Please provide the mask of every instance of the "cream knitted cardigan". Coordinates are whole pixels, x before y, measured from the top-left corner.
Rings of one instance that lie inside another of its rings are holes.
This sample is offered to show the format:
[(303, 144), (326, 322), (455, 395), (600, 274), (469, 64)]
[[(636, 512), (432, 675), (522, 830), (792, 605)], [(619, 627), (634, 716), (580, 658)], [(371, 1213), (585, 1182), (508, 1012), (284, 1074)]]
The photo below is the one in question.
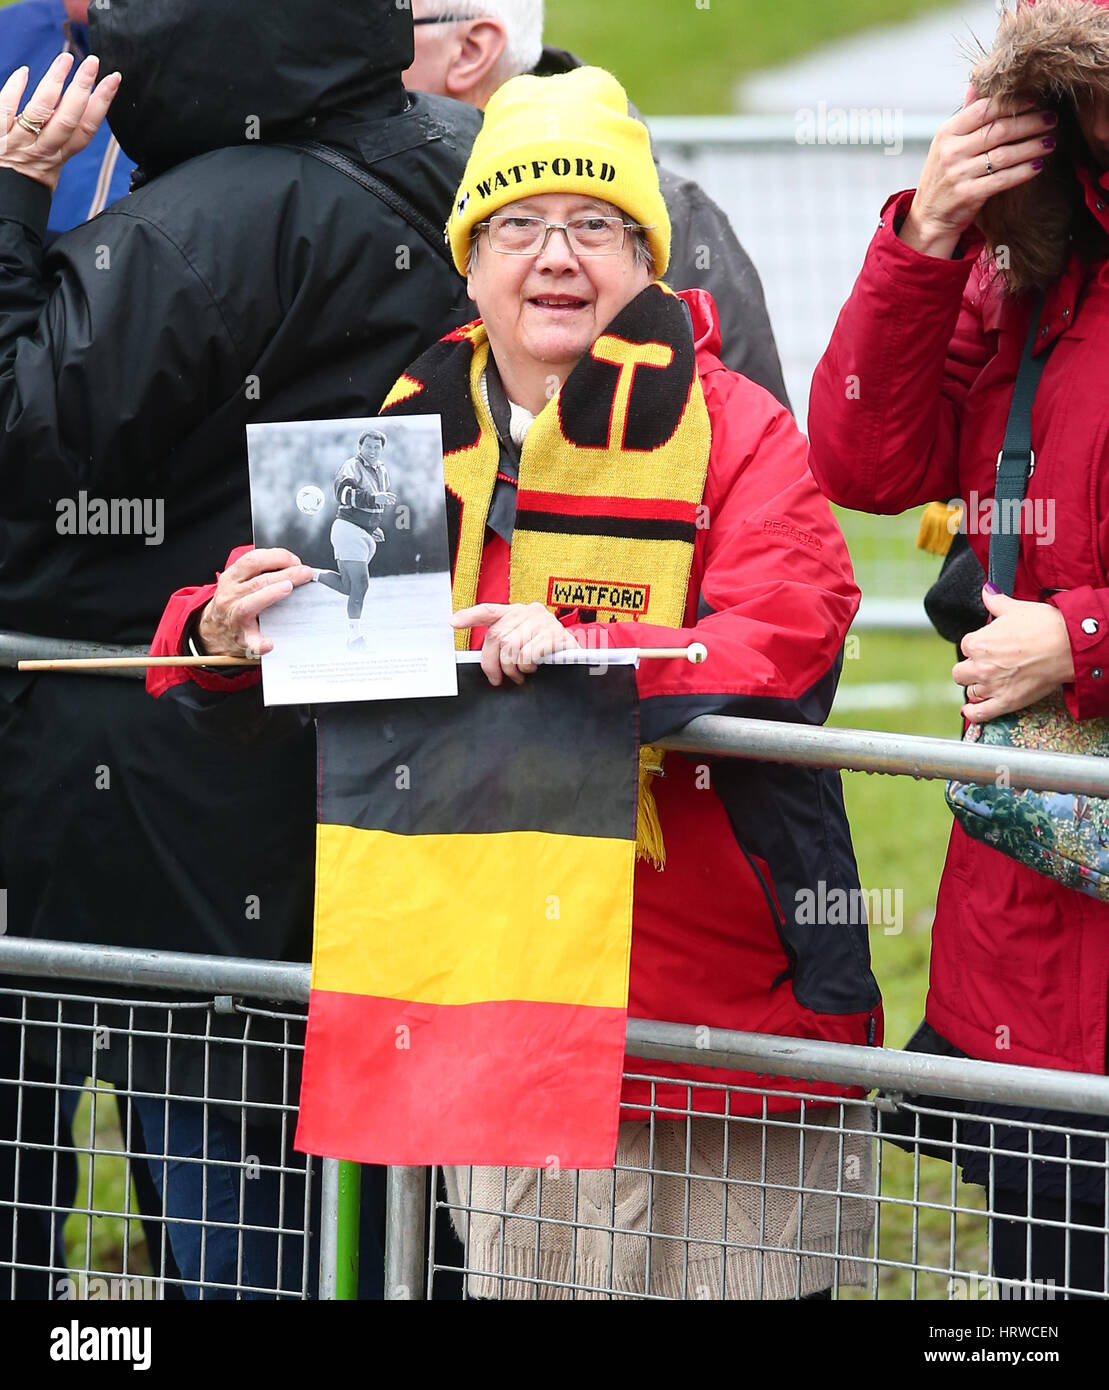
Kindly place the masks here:
[(451, 1213), (467, 1250), (468, 1296), (507, 1299), (597, 1299), (647, 1294), (673, 1299), (789, 1299), (834, 1286), (854, 1284), (864, 1281), (875, 1206), (871, 1115), (866, 1106), (839, 1103), (800, 1110), (760, 1119), (699, 1116), (689, 1121), (655, 1119), (653, 1129), (646, 1121), (621, 1124), (615, 1169), (557, 1173), (531, 1169), (445, 1168), (450, 1203), (469, 1209)]

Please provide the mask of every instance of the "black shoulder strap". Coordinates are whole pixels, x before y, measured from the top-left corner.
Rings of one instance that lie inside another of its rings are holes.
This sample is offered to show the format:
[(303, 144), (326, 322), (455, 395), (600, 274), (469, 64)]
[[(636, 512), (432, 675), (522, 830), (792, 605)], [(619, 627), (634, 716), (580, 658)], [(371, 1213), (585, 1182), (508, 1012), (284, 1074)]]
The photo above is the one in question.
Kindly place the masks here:
[(1012, 595), (1020, 546), (1020, 511), (1035, 464), (1031, 438), (1031, 412), (1034, 398), (1050, 349), (1034, 357), (1034, 348), (1045, 297), (1042, 291), (1035, 301), (1012, 396), (1003, 444), (998, 457), (988, 567), (988, 579), (1005, 594)]
[(453, 259), (442, 228), (436, 228), (432, 221), (394, 187), (331, 147), (316, 141), (284, 142), (282, 147), (304, 152), (346, 175), (376, 197), (416, 230), (438, 255), (453, 268)]

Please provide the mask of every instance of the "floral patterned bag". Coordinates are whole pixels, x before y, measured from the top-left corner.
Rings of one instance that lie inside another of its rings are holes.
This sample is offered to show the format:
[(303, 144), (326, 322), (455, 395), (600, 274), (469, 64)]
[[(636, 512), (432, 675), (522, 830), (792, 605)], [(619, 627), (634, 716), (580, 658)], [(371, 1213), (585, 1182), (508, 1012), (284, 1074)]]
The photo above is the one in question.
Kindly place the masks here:
[[(1070, 793), (1018, 790), (993, 784), (970, 784), (952, 781), (947, 784), (946, 799), (963, 831), (1032, 869), (1102, 901), (1109, 901), (1109, 800)], [(1030, 707), (967, 729), (964, 740), (988, 745), (1109, 757), (1109, 719), (1076, 720), (1069, 714), (1061, 690)]]
[[(945, 791), (948, 804), (965, 832), (1039, 873), (1096, 898), (1109, 902), (1109, 800), (1068, 793), (1019, 790), (993, 784), (969, 784), (950, 780)], [(989, 745), (1109, 757), (1109, 719), (1076, 720), (1069, 715), (1061, 688), (1032, 706), (966, 729), (964, 741)], [(994, 517), (1018, 517), (1035, 464), (1031, 431), (1032, 403), (1051, 347), (1036, 355), (1037, 330), (1045, 299), (1041, 292), (1033, 306), (997, 466)], [(1004, 593), (1012, 595), (1020, 544), (1019, 528), (1011, 523), (992, 526), (988, 559), (990, 580)]]

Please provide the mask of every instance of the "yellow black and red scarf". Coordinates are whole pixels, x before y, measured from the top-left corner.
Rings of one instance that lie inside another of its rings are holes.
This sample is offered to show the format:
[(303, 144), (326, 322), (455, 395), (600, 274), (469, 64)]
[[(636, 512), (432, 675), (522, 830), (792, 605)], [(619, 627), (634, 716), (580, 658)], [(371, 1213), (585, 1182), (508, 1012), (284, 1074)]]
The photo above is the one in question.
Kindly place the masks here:
[[(700, 503), (703, 497), (711, 442), (709, 419), (698, 375), (691, 327), (684, 303), (658, 282), (638, 294), (598, 337), (529, 429), (521, 452), (510, 570), (510, 602), (542, 602), (555, 611), (575, 608), (598, 621), (645, 621), (670, 628), (683, 626)], [(488, 513), (500, 461), (500, 442), (480, 386), (490, 355), (488, 336), (480, 320), (453, 331), (420, 357), (397, 382), (382, 407), (382, 414), (440, 414), (442, 422), (449, 540), (455, 609), (475, 603)], [(657, 830), (642, 823), (655, 809), (647, 797), (640, 829), (640, 846), (657, 842)], [(644, 773), (661, 765), (661, 754), (644, 749)], [(469, 646), (469, 631), (458, 632), (459, 649)], [(645, 851), (659, 862), (661, 845)]]

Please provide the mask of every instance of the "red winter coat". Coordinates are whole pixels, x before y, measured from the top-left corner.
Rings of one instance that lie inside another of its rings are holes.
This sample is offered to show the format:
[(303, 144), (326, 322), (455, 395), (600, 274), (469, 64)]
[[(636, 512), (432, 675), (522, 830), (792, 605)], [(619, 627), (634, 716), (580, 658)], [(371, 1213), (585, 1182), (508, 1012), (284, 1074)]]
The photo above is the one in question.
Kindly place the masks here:
[[(894, 232), (911, 203), (911, 191), (888, 201), (855, 287), (814, 377), (809, 409), (812, 471), (831, 499), (858, 510), (891, 514), (933, 500), (992, 498), (996, 465), (1032, 303), (1005, 295), (976, 234), (952, 260), (929, 257), (907, 247)], [(969, 837), (954, 825), (939, 891), (933, 938), (927, 1022), (971, 1057), (1091, 1072), (1105, 1072), (1107, 999), (1109, 992), (1109, 907), (1040, 875)], [(1080, 718), (1109, 715), (1109, 270), (1105, 260), (1084, 265), (1075, 256), (1048, 294), (1039, 329), (1039, 348), (1055, 343), (1035, 398), (1031, 425), (1036, 464), (1027, 493), (1034, 506), (1054, 505), (1054, 538), (1049, 544), (1023, 534), (1014, 591), (1016, 599), (1051, 601), (1065, 617), (1074, 657), (1075, 681), (1064, 690), (1071, 713)], [(1109, 180), (1080, 175), (1089, 212), (1109, 232)], [(968, 536), (980, 562), (986, 564), (989, 535)]]
[[(869, 969), (865, 921), (853, 927), (810, 922), (797, 905), (800, 890), (850, 893), (858, 884), (837, 773), (670, 754), (654, 788), (667, 855), (665, 871), (636, 862), (629, 1013), (635, 1017), (863, 1044), (880, 1041), (881, 1019), (877, 988)], [(644, 662), (637, 674), (642, 738), (647, 742), (681, 726), (696, 714), (725, 712), (810, 722), (823, 720), (834, 693), (842, 644), (859, 598), (843, 538), (807, 468), (804, 441), (789, 414), (766, 391), (721, 365), (715, 305), (702, 290), (682, 294), (692, 313), (700, 373), (713, 433), (704, 503), (711, 523), (697, 532), (684, 628), (679, 631), (633, 622), (603, 626), (611, 645), (668, 645), (703, 640), (712, 656), (704, 665)], [(155, 695), (169, 690), (196, 708), (205, 700), (196, 683), (225, 691), (258, 679), (152, 670), (148, 686)], [(152, 651), (178, 652), (187, 617), (211, 597), (212, 585), (173, 596)], [(508, 601), (509, 547), (487, 532), (477, 601)], [(630, 1070), (763, 1087), (767, 1078), (675, 1064), (632, 1062)], [(701, 1111), (723, 1110), (723, 1092), (701, 1091), (692, 1102)], [(658, 1103), (686, 1108), (685, 1087), (659, 1087)], [(761, 1096), (733, 1095), (731, 1113), (760, 1113)], [(623, 1101), (632, 1105), (649, 1100), (649, 1084), (628, 1082)], [(842, 1089), (818, 1083), (780, 1082), (816, 1094), (842, 1094)], [(769, 1101), (771, 1110), (796, 1108), (796, 1102), (783, 1097)]]

